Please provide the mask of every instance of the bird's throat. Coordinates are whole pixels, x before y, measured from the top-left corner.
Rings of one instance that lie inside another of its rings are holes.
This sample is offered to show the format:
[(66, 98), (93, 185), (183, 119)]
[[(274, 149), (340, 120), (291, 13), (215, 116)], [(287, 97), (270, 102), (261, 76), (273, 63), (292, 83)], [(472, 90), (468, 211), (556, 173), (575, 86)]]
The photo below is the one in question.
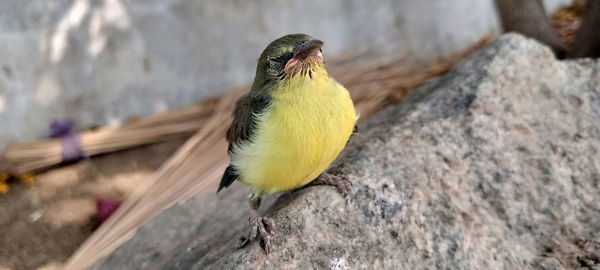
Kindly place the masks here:
[(305, 76), (312, 77), (312, 74), (320, 69), (325, 70), (322, 53), (320, 51), (316, 51), (316, 52), (302, 59), (297, 58), (293, 58), (289, 60), (286, 64), (284, 68), (284, 72), (287, 77), (293, 77), (299, 74)]

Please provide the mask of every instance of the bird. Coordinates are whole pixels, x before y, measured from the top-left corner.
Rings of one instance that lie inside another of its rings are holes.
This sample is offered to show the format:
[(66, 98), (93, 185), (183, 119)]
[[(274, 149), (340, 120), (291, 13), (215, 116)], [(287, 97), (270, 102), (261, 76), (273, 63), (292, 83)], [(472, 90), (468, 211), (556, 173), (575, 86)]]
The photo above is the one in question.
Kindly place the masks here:
[(353, 102), (347, 89), (336, 81), (328, 74), (323, 57), (322, 48), (325, 43), (306, 34), (289, 34), (273, 41), (267, 46), (259, 57), (251, 90), (237, 100), (233, 113), (233, 120), (226, 134), (230, 163), (224, 172), (217, 193), (237, 180), (248, 186), (250, 209), (250, 227), (235, 244), (235, 248), (242, 248), (252, 241), (259, 241), (267, 255), (272, 249), (272, 240), (276, 233), (276, 227), (273, 219), (259, 215), (257, 211), (264, 196), (293, 190), (309, 185), (333, 185), (344, 194), (348, 194), (352, 184), (346, 177), (324, 172), (339, 155), (355, 131), (357, 116)]

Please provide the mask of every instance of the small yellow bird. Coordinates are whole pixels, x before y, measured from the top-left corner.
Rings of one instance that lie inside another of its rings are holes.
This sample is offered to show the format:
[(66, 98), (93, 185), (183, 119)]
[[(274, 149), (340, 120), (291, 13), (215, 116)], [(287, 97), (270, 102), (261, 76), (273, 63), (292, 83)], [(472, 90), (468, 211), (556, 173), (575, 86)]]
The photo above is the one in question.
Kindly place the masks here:
[(323, 42), (304, 34), (292, 34), (279, 38), (268, 45), (259, 58), (254, 81), (250, 92), (238, 100), (234, 112), (234, 119), (227, 133), (231, 161), (224, 173), (219, 187), (219, 191), (237, 179), (249, 187), (251, 208), (250, 217), (251, 228), (235, 245), (239, 248), (256, 239), (261, 240), (267, 253), (271, 250), (271, 239), (275, 232), (275, 227), (272, 219), (260, 216), (257, 212), (262, 196), (291, 190), (310, 184), (336, 185), (341, 192), (347, 192), (350, 184), (347, 179), (324, 172), (340, 153), (353, 133), (357, 117), (353, 103), (347, 90), (329, 76), (325, 67), (322, 51)]

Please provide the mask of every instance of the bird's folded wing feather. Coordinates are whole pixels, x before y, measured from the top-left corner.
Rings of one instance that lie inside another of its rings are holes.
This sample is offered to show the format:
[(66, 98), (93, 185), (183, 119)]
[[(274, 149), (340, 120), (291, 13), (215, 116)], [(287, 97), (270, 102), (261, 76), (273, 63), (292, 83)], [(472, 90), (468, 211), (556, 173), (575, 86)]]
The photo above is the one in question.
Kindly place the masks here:
[[(226, 134), (226, 138), (229, 143), (229, 153), (231, 154), (235, 145), (247, 142), (251, 140), (256, 128), (257, 117), (264, 112), (271, 102), (271, 98), (269, 95), (262, 93), (250, 92), (239, 99), (236, 103), (233, 115), (233, 121)], [(238, 176), (238, 174), (230, 164), (225, 171), (219, 187), (219, 191), (224, 188), (232, 184)]]

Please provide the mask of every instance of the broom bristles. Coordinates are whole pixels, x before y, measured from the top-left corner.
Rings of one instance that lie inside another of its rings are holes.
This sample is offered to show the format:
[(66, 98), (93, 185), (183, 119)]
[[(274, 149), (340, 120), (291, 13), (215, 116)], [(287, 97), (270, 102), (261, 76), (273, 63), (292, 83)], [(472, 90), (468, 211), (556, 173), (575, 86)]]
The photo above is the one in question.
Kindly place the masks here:
[[(200, 153), (213, 153), (226, 152), (227, 144), (221, 139), (225, 133), (230, 112), (229, 108), (241, 94), (241, 91), (233, 91), (221, 100), (217, 108), (205, 126), (192, 137), (166, 162), (159, 169), (156, 173), (125, 202), (86, 242), (80, 249), (78, 253), (73, 255), (71, 262), (65, 269), (80, 269), (76, 264), (91, 265), (96, 258), (85, 257), (84, 254), (93, 253), (103, 256), (118, 246), (134, 232), (138, 224), (145, 221), (147, 216), (152, 215), (156, 208), (162, 205), (164, 209), (169, 206), (174, 197), (188, 197), (199, 190), (205, 189), (208, 183), (204, 181), (195, 181), (216, 173), (220, 168), (219, 163), (225, 164), (226, 160), (225, 156), (221, 159), (212, 159), (205, 163), (195, 163), (195, 157)], [(118, 232), (110, 232), (117, 222), (122, 229)], [(156, 181), (164, 178), (178, 179), (178, 181)], [(194, 175), (185, 173), (193, 170)], [(160, 192), (166, 189), (170, 192)]]
[[(134, 147), (192, 135), (203, 126), (214, 109), (214, 101), (201, 104), (137, 120), (119, 127), (109, 127), (80, 133), (82, 151), (87, 157), (126, 149)], [(35, 172), (59, 164), (63, 161), (61, 139), (47, 139), (32, 142), (9, 144), (1, 154), (1, 160), (6, 163), (4, 170), (17, 174)]]

